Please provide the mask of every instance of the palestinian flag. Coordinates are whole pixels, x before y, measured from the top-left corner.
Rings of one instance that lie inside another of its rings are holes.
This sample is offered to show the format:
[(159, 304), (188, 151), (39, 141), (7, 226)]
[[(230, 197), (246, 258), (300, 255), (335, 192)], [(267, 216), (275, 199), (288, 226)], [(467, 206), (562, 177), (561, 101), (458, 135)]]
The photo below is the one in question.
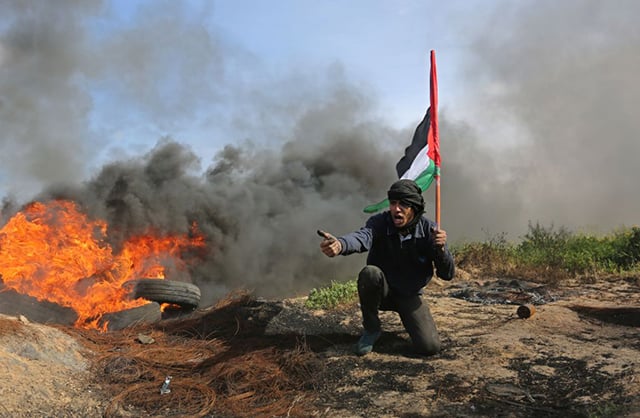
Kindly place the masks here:
[[(423, 120), (416, 129), (411, 143), (405, 150), (405, 154), (396, 165), (396, 171), (399, 179), (412, 179), (419, 185), (423, 192), (427, 190), (434, 180), (439, 181), (440, 169), (439, 137), (437, 119), (437, 81), (434, 51), (431, 51), (430, 98), (431, 105), (428, 109)], [(386, 199), (378, 203), (367, 206), (363, 211), (367, 213), (375, 213), (387, 207), (390, 202)]]

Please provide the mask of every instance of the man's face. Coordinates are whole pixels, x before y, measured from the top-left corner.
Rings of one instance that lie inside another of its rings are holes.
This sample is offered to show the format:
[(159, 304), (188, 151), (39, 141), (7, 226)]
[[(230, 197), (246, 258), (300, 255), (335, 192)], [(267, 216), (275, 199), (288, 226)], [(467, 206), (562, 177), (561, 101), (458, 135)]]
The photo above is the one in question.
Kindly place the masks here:
[(415, 215), (414, 211), (412, 207), (404, 204), (397, 200), (390, 200), (389, 204), (389, 208), (395, 228), (402, 228), (410, 222), (412, 221)]

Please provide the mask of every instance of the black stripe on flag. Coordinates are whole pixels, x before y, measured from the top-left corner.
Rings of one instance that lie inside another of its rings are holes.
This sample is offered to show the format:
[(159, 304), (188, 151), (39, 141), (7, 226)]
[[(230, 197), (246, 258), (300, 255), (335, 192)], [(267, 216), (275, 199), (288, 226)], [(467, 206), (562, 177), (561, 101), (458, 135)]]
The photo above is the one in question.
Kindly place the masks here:
[(429, 107), (421, 123), (417, 126), (411, 143), (405, 150), (405, 154), (396, 165), (396, 169), (398, 178), (401, 178), (404, 174), (411, 166), (411, 165), (420, 151), (424, 148), (427, 143), (428, 133), (430, 122), (430, 107)]

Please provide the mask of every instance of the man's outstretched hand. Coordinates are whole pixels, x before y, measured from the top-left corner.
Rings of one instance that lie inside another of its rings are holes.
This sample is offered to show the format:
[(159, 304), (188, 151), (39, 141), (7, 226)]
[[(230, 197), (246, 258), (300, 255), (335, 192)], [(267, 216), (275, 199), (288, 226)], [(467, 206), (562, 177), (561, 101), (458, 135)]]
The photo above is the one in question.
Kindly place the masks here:
[(333, 257), (341, 253), (342, 246), (339, 240), (334, 236), (327, 232), (321, 230), (317, 230), (317, 234), (323, 238), (320, 244), (321, 251), (328, 257)]

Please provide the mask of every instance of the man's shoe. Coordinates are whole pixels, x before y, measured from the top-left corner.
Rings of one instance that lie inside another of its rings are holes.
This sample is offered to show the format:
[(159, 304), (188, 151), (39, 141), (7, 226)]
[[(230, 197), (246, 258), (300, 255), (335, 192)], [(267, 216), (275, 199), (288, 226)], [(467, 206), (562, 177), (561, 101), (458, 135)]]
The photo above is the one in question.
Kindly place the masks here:
[(365, 355), (369, 353), (373, 350), (373, 345), (381, 335), (381, 331), (370, 332), (365, 330), (361, 337), (356, 345), (355, 350), (356, 354), (361, 356)]

